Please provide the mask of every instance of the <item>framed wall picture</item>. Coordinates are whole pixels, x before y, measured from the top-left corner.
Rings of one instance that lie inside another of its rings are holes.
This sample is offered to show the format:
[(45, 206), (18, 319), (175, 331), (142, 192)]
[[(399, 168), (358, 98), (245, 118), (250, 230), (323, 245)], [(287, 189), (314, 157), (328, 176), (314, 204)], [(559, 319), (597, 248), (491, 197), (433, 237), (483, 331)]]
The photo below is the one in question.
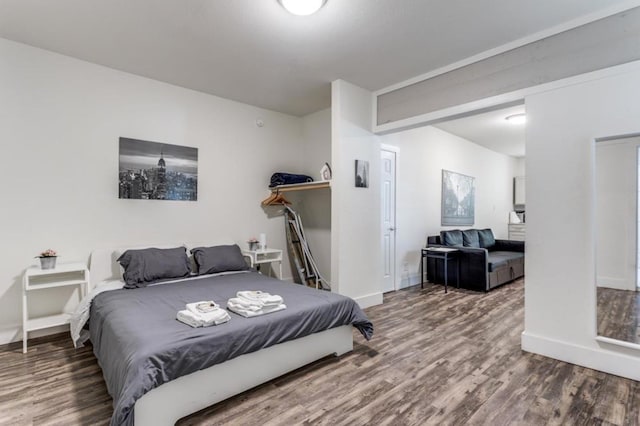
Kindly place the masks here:
[(470, 226), (474, 224), (475, 216), (475, 195), (474, 178), (469, 176), (442, 169), (442, 191), (441, 214), (441, 224), (444, 226), (454, 226), (458, 225), (465, 226)]
[(120, 137), (119, 142), (119, 199), (144, 199), (197, 201), (198, 165), (198, 148), (189, 147)]
[(368, 188), (369, 184), (369, 162), (364, 160), (359, 160), (355, 159), (355, 187), (362, 188)]

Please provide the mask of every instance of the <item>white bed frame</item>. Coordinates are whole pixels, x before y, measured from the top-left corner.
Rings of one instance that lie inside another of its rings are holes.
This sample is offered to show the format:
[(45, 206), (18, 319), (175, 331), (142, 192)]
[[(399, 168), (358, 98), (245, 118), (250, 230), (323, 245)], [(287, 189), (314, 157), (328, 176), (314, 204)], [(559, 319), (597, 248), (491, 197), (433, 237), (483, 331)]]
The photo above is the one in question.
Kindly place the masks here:
[[(181, 418), (240, 393), (329, 355), (339, 356), (353, 350), (352, 326), (345, 325), (279, 344), (251, 353), (240, 356), (230, 360), (173, 380), (150, 391), (136, 402), (134, 413), (134, 425), (139, 426), (152, 426), (173, 425)], [(116, 259), (125, 250), (117, 249), (100, 249), (92, 252), (90, 263), (91, 279), (91, 289), (102, 281), (120, 278), (120, 269)], [(153, 247), (174, 247), (182, 245), (189, 247), (234, 244), (228, 240), (199, 244), (180, 244), (157, 246)]]

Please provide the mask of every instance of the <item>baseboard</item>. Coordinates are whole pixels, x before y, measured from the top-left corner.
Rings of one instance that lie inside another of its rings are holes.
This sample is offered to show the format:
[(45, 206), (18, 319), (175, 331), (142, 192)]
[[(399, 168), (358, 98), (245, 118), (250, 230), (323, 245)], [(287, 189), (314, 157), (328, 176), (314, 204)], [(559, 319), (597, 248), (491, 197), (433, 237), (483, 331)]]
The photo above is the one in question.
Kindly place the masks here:
[(597, 277), (597, 283), (598, 283), (597, 287), (601, 287), (620, 290), (636, 291), (636, 287), (634, 282), (631, 282), (627, 280), (611, 278), (603, 277)]
[(0, 345), (5, 345), (10, 343), (19, 341), (22, 339), (21, 326), (19, 325), (7, 325), (0, 328)]
[(406, 275), (401, 278), (400, 283), (399, 290), (402, 289), (410, 287), (416, 285), (421, 284), (420, 274), (419, 273), (415, 273), (415, 274)]
[(383, 304), (383, 292), (378, 292), (367, 295), (353, 298), (358, 304), (362, 309), (373, 306)]
[[(640, 352), (635, 356), (600, 348), (591, 348), (573, 344), (531, 334), (526, 332), (522, 333), (521, 340), (522, 350), (566, 362), (638, 381), (640, 378)], [(611, 346), (604, 343), (599, 343), (600, 345)], [(630, 348), (628, 353), (635, 353)]]
[[(22, 340), (22, 325), (8, 325), (0, 328), (0, 345), (4, 345)], [(69, 331), (69, 325), (58, 326), (29, 332), (29, 339), (51, 335)]]

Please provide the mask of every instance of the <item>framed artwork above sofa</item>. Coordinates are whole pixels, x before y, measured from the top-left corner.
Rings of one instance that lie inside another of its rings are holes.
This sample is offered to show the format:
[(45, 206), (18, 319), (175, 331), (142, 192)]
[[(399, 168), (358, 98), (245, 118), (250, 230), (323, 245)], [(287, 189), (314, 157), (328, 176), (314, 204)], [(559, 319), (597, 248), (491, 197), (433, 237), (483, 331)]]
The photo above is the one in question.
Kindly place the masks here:
[(475, 193), (474, 178), (469, 176), (442, 169), (442, 191), (441, 214), (441, 224), (444, 226), (470, 226), (474, 224), (475, 218)]

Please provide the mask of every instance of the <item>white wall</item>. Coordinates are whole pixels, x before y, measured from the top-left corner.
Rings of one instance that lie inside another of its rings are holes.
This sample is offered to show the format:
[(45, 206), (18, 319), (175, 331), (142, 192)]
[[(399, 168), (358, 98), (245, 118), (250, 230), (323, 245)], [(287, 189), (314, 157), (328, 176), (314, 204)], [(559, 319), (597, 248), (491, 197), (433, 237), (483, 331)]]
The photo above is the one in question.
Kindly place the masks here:
[[(332, 204), (331, 263), (333, 290), (356, 299), (362, 307), (382, 303), (382, 267), (380, 210), (381, 206), (380, 191), (380, 144), (377, 136), (371, 134), (372, 122), (372, 98), (370, 92), (341, 80), (332, 82), (332, 163), (333, 171), (332, 194)], [(355, 159), (368, 161), (370, 166), (369, 188), (355, 188)]]
[(476, 190), (475, 221), (474, 226), (461, 228), (491, 228), (497, 238), (507, 238), (508, 213), (513, 209), (513, 177), (521, 173), (517, 159), (498, 153), (434, 127), (429, 126), (380, 137), (382, 143), (396, 146), (400, 149), (397, 163), (397, 222), (396, 226), (397, 268), (398, 281), (402, 288), (419, 283), (420, 257), (420, 249), (425, 246), (427, 236), (436, 235), (443, 229), (455, 229), (460, 227), (441, 227), (441, 199), (442, 169), (453, 171), (474, 177)]
[[(268, 195), (267, 187), (271, 173), (279, 170), (306, 172), (301, 161), (302, 119), (296, 118), (120, 72), (53, 53), (0, 39), (0, 140), (2, 145), (3, 191), (0, 206), (0, 232), (3, 242), (0, 255), (0, 344), (18, 337), (21, 318), (21, 275), (24, 268), (34, 262), (34, 256), (46, 248), (57, 249), (62, 256), (59, 261), (87, 261), (92, 248), (188, 241), (203, 241), (226, 235), (242, 244), (250, 237), (266, 231), (270, 247), (285, 247), (283, 220), (260, 207), (260, 201)], [(118, 200), (118, 140), (119, 136), (197, 147), (199, 151), (199, 189), (197, 202)], [(50, 295), (46, 295), (33, 308), (42, 313), (53, 309)], [(264, 128), (254, 125), (257, 118), (264, 120)], [(286, 268), (285, 277), (292, 273)]]
[(638, 157), (638, 149), (640, 138), (625, 138), (612, 141), (600, 141), (596, 143), (595, 158), (596, 168), (595, 172), (596, 184), (596, 258), (597, 286), (634, 291), (636, 290), (636, 245), (637, 233), (636, 229)]
[(640, 380), (640, 351), (602, 342), (596, 340), (595, 262), (595, 221), (594, 138), (639, 133), (640, 126), (640, 63), (633, 66), (621, 67), (611, 71), (620, 74), (604, 77), (598, 74), (599, 79), (552, 89), (526, 97), (527, 121), (526, 173), (527, 197), (527, 250), (525, 300), (525, 329), (522, 339), (522, 346), (525, 350), (637, 380)]
[[(306, 236), (312, 253), (322, 276), (331, 282), (331, 189), (320, 189), (287, 194), (295, 204), (301, 216)], [(326, 109), (303, 117), (303, 131), (301, 164), (306, 173), (316, 180), (321, 180), (320, 171), (325, 162), (331, 164), (331, 109)]]
[(525, 166), (525, 157), (517, 157), (519, 158), (515, 158), (516, 164), (516, 176), (524, 176), (526, 175)]

